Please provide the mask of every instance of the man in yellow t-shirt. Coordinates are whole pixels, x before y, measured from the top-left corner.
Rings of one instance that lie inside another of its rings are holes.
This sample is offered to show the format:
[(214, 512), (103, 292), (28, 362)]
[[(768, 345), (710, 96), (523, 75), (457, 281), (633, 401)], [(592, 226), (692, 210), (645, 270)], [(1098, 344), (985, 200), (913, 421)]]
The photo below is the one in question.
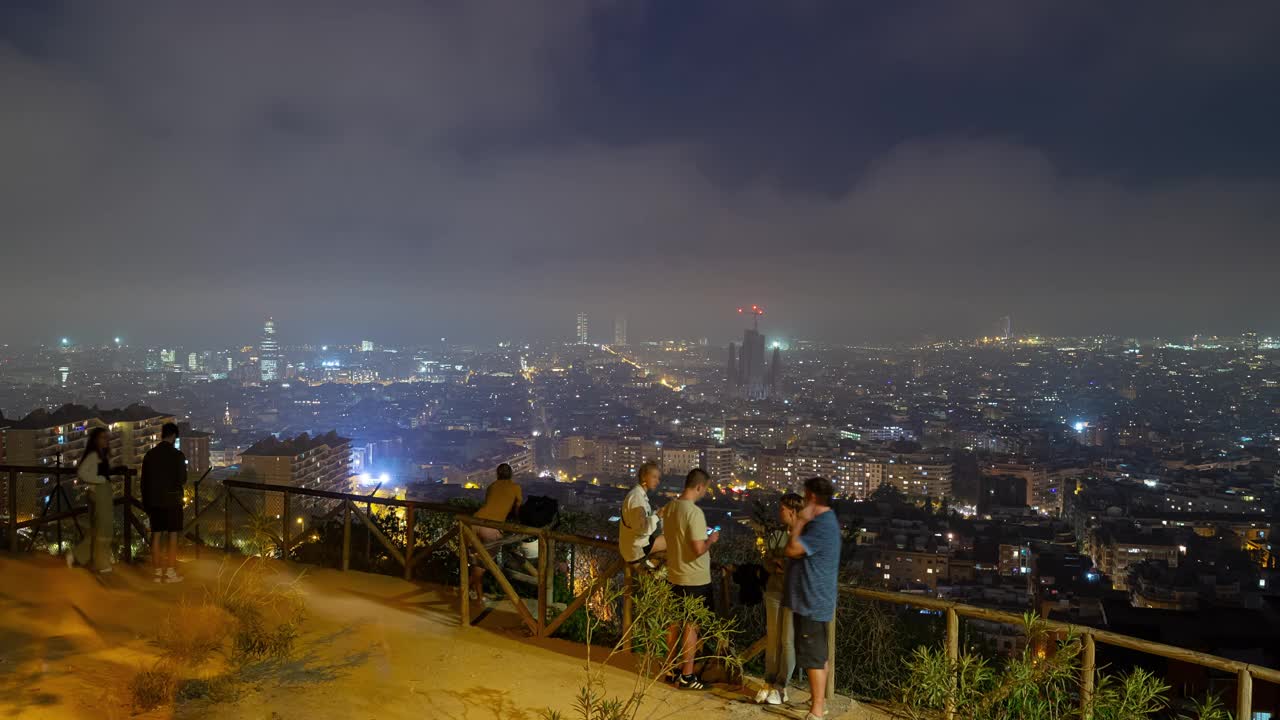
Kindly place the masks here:
[[(678, 596), (698, 598), (708, 610), (712, 609), (712, 588), (709, 550), (719, 539), (719, 531), (708, 533), (705, 516), (697, 504), (709, 490), (709, 475), (700, 468), (696, 468), (687, 475), (684, 489), (680, 496), (663, 509), (664, 532), (667, 540), (667, 571), (674, 593)], [(673, 671), (673, 680), (679, 688), (700, 690), (706, 687), (694, 672), (694, 661), (698, 644), (698, 626), (691, 624), (683, 627), (683, 641), (681, 645), (681, 665)], [(667, 648), (674, 648), (681, 629), (677, 624), (667, 628)]]
[[(503, 462), (495, 469), (496, 480), (487, 487), (485, 503), (475, 514), (474, 518), (505, 523), (510, 515), (518, 511), (523, 500), (522, 489), (513, 479), (513, 470), (509, 464)], [(472, 592), (480, 603), (484, 604), (483, 579), (486, 571), (483, 565), (477, 562), (472, 566), (470, 583)], [(481, 542), (487, 545), (501, 538), (502, 532), (496, 528), (474, 525), (473, 529)]]

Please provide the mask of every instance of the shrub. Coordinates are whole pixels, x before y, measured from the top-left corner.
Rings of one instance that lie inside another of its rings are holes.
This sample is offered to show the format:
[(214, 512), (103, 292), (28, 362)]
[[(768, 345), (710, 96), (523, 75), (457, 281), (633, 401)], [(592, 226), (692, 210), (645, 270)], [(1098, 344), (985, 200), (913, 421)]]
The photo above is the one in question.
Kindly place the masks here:
[(197, 667), (204, 664), (216, 654), (223, 650), (231, 633), (234, 622), (227, 612), (218, 606), (206, 603), (193, 605), (184, 601), (161, 623), (157, 641), (165, 658), (182, 666)]
[[(918, 647), (907, 662), (908, 676), (902, 688), (906, 716), (915, 720), (933, 720), (943, 717), (948, 696), (954, 698), (957, 716), (973, 720), (1076, 720), (1083, 715), (1077, 695), (1080, 677), (1079, 659), (1082, 647), (1079, 637), (1073, 635), (1054, 642), (1035, 617), (1028, 614), (1025, 621), (1028, 644), (1021, 656), (1011, 659), (999, 668), (992, 667), (987, 660), (963, 652), (954, 664), (942, 649)], [(1139, 720), (1152, 717), (1166, 707), (1164, 696), (1169, 688), (1147, 671), (1136, 670), (1120, 676), (1100, 674), (1089, 710), (1094, 720)], [(1047, 647), (1053, 651), (1040, 652)]]
[[(741, 666), (729, 648), (735, 629), (732, 621), (722, 619), (695, 598), (676, 596), (667, 582), (646, 575), (636, 579), (633, 607), (633, 622), (630, 630), (617, 641), (604, 663), (592, 663), (588, 648), (585, 681), (574, 704), (573, 713), (581, 720), (635, 720), (649, 691), (679, 665), (678, 655), (667, 647), (666, 631), (669, 626), (698, 625), (702, 649), (694, 661), (708, 665), (721, 665), (727, 676), (741, 675)], [(637, 654), (630, 694), (611, 698), (607, 692), (604, 670), (615, 655), (630, 650)], [(602, 622), (600, 610), (615, 607), (621, 596), (621, 591), (609, 581), (597, 601), (588, 604), (586, 638), (589, 644), (594, 631)], [(543, 720), (564, 720), (561, 711), (548, 708), (542, 712)]]
[(129, 694), (134, 707), (139, 713), (170, 704), (173, 700), (178, 686), (178, 679), (171, 667), (161, 661), (148, 669), (139, 669), (129, 683)]

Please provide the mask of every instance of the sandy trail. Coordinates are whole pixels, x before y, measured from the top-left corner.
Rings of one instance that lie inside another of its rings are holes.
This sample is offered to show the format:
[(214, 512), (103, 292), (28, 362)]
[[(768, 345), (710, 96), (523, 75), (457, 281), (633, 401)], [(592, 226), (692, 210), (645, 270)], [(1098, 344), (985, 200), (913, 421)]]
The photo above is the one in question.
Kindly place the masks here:
[[(414, 584), (392, 577), (272, 562), (277, 578), (301, 578), (310, 616), (293, 662), (244, 686), (233, 702), (196, 701), (135, 717), (288, 720), (345, 719), (540, 720), (543, 708), (557, 708), (569, 718), (583, 675), (586, 648), (568, 641), (528, 639), (510, 606), (500, 602), (476, 628), (460, 628), (454, 590)], [(184, 584), (155, 585), (141, 567), (121, 567), (102, 583), (83, 570), (69, 571), (55, 557), (0, 555), (0, 717), (93, 720), (130, 717), (124, 687), (136, 669), (155, 662), (155, 624), (183, 599), (196, 604), (236, 562), (206, 551), (203, 559), (183, 562)], [(689, 694), (658, 684), (640, 716), (649, 720), (676, 718), (777, 718), (731, 690)], [(882, 720), (884, 714), (842, 701), (835, 720)], [(623, 660), (606, 672), (610, 692), (621, 694), (633, 682)]]

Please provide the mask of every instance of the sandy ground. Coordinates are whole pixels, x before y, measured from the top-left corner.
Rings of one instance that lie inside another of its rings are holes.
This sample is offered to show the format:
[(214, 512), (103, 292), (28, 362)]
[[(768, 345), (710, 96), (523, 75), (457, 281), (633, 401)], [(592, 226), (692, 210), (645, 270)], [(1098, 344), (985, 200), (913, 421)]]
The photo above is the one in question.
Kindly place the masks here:
[[(565, 641), (529, 639), (511, 608), (499, 603), (477, 627), (459, 627), (456, 594), (451, 590), (413, 584), (395, 578), (276, 563), (274, 570), (283, 578), (302, 576), (310, 617), (293, 662), (244, 686), (236, 701), (219, 704), (197, 701), (136, 716), (147, 719), (182, 718), (289, 720), (342, 719), (540, 720), (542, 710), (551, 706), (573, 719), (572, 704), (584, 675), (585, 647)], [(183, 562), (184, 584), (155, 585), (141, 568), (123, 568), (101, 581), (82, 570), (68, 571), (57, 558), (0, 555), (0, 718), (130, 718), (125, 686), (137, 669), (153, 664), (155, 626), (180, 600), (197, 603), (228, 567), (216, 553), (205, 553), (205, 559)], [(671, 718), (774, 718), (782, 716), (751, 705), (735, 690), (723, 689), (708, 693), (679, 692), (658, 684), (640, 716), (652, 720)], [(883, 720), (881, 713), (838, 698), (831, 717), (836, 720)], [(610, 692), (622, 693), (632, 685), (624, 660), (607, 671)]]

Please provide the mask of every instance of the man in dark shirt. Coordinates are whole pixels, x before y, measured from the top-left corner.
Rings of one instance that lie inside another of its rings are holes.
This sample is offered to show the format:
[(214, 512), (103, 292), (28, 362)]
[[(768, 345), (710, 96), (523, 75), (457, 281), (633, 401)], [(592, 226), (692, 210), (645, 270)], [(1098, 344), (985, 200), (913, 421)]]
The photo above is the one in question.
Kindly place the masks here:
[(186, 457), (176, 446), (179, 434), (178, 425), (167, 422), (162, 428), (161, 441), (144, 456), (141, 475), (141, 486), (143, 505), (150, 522), (151, 532), (151, 553), (155, 582), (177, 583), (183, 580), (176, 570), (178, 540), (183, 528), (183, 491), (187, 478)]
[(787, 570), (784, 606), (791, 609), (794, 626), (794, 646), (797, 664), (807, 672), (811, 693), (811, 705), (806, 720), (821, 720), (825, 714), (829, 651), (828, 640), (828, 625), (833, 621), (836, 605), (841, 537), (840, 526), (831, 505), (833, 490), (831, 482), (824, 478), (816, 477), (805, 481), (805, 506), (792, 526), (784, 554), (793, 560)]

